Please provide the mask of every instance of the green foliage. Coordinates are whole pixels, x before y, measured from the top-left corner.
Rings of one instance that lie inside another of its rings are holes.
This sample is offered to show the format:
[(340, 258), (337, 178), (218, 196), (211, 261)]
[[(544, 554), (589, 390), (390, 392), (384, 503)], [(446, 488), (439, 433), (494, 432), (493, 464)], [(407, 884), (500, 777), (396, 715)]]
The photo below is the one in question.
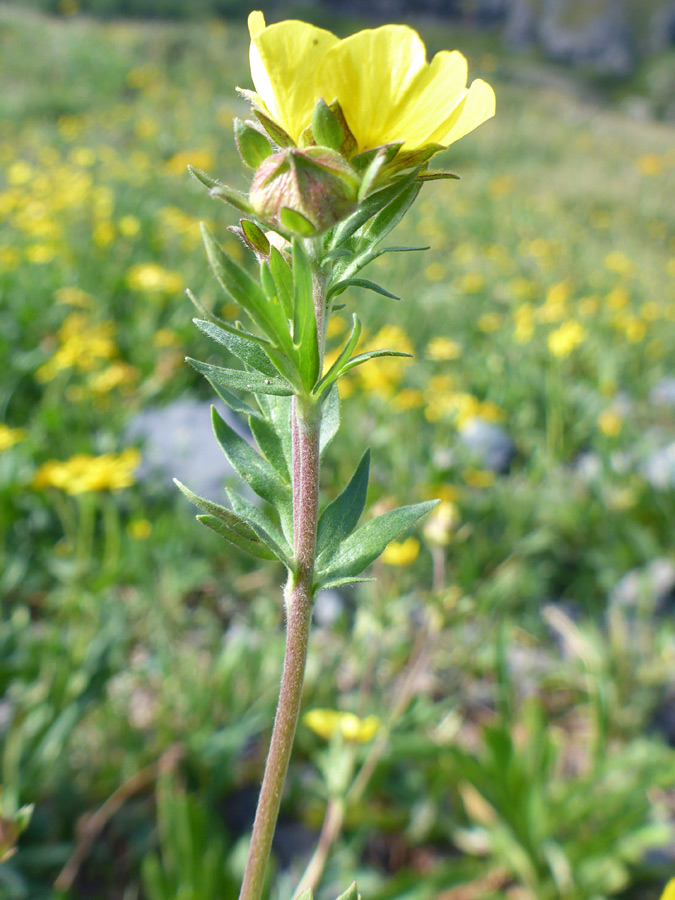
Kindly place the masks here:
[(229, 861), (230, 849), (224, 835), (197, 798), (190, 795), (169, 777), (165, 776), (159, 782), (157, 790), (157, 810), (159, 853), (146, 856), (142, 864), (142, 880), (144, 890), (149, 900), (223, 900), (236, 896), (238, 885)]

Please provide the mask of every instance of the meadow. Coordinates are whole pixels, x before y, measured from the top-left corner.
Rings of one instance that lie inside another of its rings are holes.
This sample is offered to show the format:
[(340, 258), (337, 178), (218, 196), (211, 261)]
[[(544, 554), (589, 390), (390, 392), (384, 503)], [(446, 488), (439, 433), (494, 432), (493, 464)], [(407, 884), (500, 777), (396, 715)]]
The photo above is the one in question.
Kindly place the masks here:
[[(318, 601), (303, 709), (346, 711), (379, 726), (340, 736), (309, 715), (301, 722), (282, 811), (269, 890), (272, 900), (289, 898), (318, 838), (327, 803), (345, 801), (345, 821), (328, 860), (319, 900), (338, 895), (355, 873), (365, 900), (604, 900), (655, 900), (675, 870), (675, 435), (675, 155), (673, 124), (636, 120), (557, 68), (499, 51), (491, 37), (421, 24), (429, 54), (455, 45), (469, 55), (470, 71), (496, 86), (497, 116), (438, 159), (462, 179), (429, 183), (391, 243), (432, 249), (381, 257), (367, 274), (402, 299), (351, 289), (330, 340), (342, 338), (354, 308), (365, 322), (361, 348), (394, 347), (416, 357), (373, 361), (342, 383), (342, 428), (327, 454), (322, 487), (329, 498), (350, 478), (367, 438), (373, 455), (368, 503), (378, 510), (440, 496), (442, 513), (389, 547), (373, 569), (378, 581), (332, 592)], [(208, 270), (199, 233), (201, 219), (244, 264), (244, 249), (227, 229), (238, 217), (187, 175), (188, 163), (246, 190), (232, 135), (232, 118), (248, 113), (234, 86), (250, 87), (245, 29), (226, 23), (104, 22), (0, 7), (0, 526), (0, 784), (0, 900), (225, 900), (236, 897), (277, 693), (283, 646), (279, 566), (255, 566), (195, 522), (192, 507), (149, 461), (137, 427), (144, 413), (213, 399), (208, 384), (184, 363), (184, 356), (219, 361), (212, 344), (193, 325), (186, 287), (224, 318), (234, 315)], [(345, 798), (345, 784), (360, 770), (360, 785)]]

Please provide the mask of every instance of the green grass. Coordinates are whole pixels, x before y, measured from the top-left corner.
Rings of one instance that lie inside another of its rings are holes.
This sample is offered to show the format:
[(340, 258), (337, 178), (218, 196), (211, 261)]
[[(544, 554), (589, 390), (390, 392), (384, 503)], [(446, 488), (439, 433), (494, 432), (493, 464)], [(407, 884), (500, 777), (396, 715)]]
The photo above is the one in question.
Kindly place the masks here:
[[(374, 455), (369, 506), (413, 502), (439, 495), (456, 503), (459, 523), (447, 551), (434, 551), (421, 533), (419, 556), (405, 568), (377, 563), (378, 582), (348, 593), (348, 609), (332, 629), (317, 629), (309, 663), (306, 707), (335, 707), (385, 717), (423, 620), (434, 637), (420, 681), (364, 799), (352, 812), (328, 869), (323, 898), (358, 876), (364, 897), (428, 897), (474, 877), (476, 898), (504, 897), (509, 886), (526, 886), (537, 899), (654, 898), (672, 868), (644, 850), (672, 839), (673, 755), (654, 726), (660, 702), (672, 685), (673, 616), (645, 603), (634, 616), (609, 605), (610, 590), (627, 571), (672, 554), (673, 491), (651, 487), (638, 465), (649, 443), (673, 441), (673, 409), (650, 401), (650, 390), (672, 370), (675, 313), (673, 128), (584, 101), (554, 69), (495, 54), (491, 37), (467, 37), (471, 72), (495, 83), (498, 116), (449, 150), (442, 162), (462, 180), (429, 184), (392, 243), (432, 245), (426, 253), (384, 257), (368, 275), (403, 297), (401, 303), (355, 290), (344, 299), (365, 320), (366, 343), (411, 344), (417, 359), (372, 364), (343, 391), (343, 427), (323, 471), (325, 497), (333, 496), (353, 471), (368, 439)], [(121, 451), (125, 426), (138, 411), (182, 397), (209, 398), (207, 387), (182, 361), (185, 354), (206, 360), (214, 348), (193, 326), (183, 286), (219, 312), (224, 308), (195, 230), (201, 218), (244, 260), (227, 227), (237, 218), (186, 176), (188, 161), (239, 187), (247, 186), (232, 140), (231, 119), (247, 110), (233, 88), (249, 86), (246, 36), (240, 26), (55, 20), (9, 7), (0, 11), (0, 408), (7, 426), (26, 430), (23, 439), (0, 455), (1, 596), (0, 685), (4, 696), (3, 817), (17, 804), (35, 803), (34, 817), (15, 857), (0, 867), (0, 899), (55, 900), (54, 879), (74, 849), (77, 821), (177, 742), (184, 750), (179, 777), (160, 785), (157, 815), (152, 780), (128, 798), (89, 851), (69, 900), (175, 897), (207, 832), (225, 860), (218, 891), (235, 890), (246, 823), (232, 812), (259, 782), (283, 651), (278, 570), (271, 564), (258, 571), (195, 523), (191, 509), (175, 491), (147, 485), (73, 498), (30, 486), (46, 460)], [(317, 829), (325, 804), (320, 741), (301, 725), (282, 819)], [(112, 335), (123, 382), (104, 391), (97, 376), (111, 377), (109, 357), (39, 375), (59, 347), (59, 328), (77, 312)], [(519, 451), (508, 475), (486, 474), (458, 440), (458, 427), (475, 410), (507, 428)], [(551, 355), (547, 337), (570, 321), (582, 325), (582, 341), (563, 359)], [(297, 856), (290, 873), (278, 865), (273, 896), (287, 897), (303, 863)], [(448, 28), (424, 34), (431, 52), (462, 41)], [(456, 342), (449, 359), (434, 359), (429, 343), (441, 337)], [(155, 857), (164, 868), (164, 895), (149, 892)], [(592, 453), (598, 474), (586, 481), (578, 473), (579, 457)], [(540, 662), (526, 678), (512, 673), (515, 656)], [(185, 897), (216, 900), (204, 878)], [(551, 602), (574, 615), (556, 617)]]

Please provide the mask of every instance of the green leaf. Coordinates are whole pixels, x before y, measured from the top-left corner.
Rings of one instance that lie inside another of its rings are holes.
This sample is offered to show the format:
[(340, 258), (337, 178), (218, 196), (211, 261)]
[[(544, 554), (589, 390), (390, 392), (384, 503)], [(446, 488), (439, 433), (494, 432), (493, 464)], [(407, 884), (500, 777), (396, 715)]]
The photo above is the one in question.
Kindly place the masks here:
[(209, 321), (195, 318), (193, 321), (201, 331), (226, 348), (242, 362), (269, 377), (276, 378), (279, 374), (260, 346), (262, 339), (248, 333), (226, 325), (219, 326)]
[(252, 502), (234, 490), (227, 489), (227, 494), (234, 512), (250, 525), (258, 534), (261, 539), (289, 569), (293, 570), (292, 551), (285, 538), (278, 529), (262, 511)]
[(291, 484), (291, 479), (281, 439), (271, 422), (267, 418), (250, 417), (249, 423), (252, 433), (260, 450), (267, 460), (275, 469), (286, 483)]
[(337, 118), (322, 98), (319, 98), (314, 108), (311, 125), (312, 136), (316, 144), (336, 150), (340, 150), (344, 139), (343, 131)]
[(368, 522), (349, 536), (334, 553), (327, 552), (317, 559), (317, 578), (323, 581), (343, 577), (358, 575), (378, 557), (389, 543), (429, 511), (439, 501), (429, 501), (404, 507), (387, 512)]
[(298, 365), (304, 386), (308, 391), (313, 388), (319, 375), (319, 359), (317, 325), (314, 307), (312, 277), (309, 261), (298, 238), (294, 238), (292, 246), (294, 298), (294, 316), (293, 341), (298, 350)]
[(266, 377), (259, 373), (221, 367), (206, 363), (187, 357), (186, 361), (206, 377), (211, 382), (230, 389), (248, 391), (254, 393), (263, 393), (284, 396), (291, 396), (294, 392), (292, 386), (287, 382), (279, 378), (272, 378)]
[(356, 881), (353, 881), (347, 889), (347, 890), (340, 895), (336, 900), (361, 900), (359, 893), (358, 893)]
[(323, 401), (322, 419), (320, 429), (320, 457), (322, 457), (330, 443), (338, 432), (340, 424), (340, 403), (337, 385), (334, 385), (325, 395)]
[(376, 581), (376, 579), (368, 577), (347, 576), (333, 579), (329, 577), (327, 580), (315, 582), (315, 591), (324, 590), (352, 584), (363, 583), (371, 583)]
[(232, 467), (257, 495), (277, 507), (287, 504), (291, 495), (290, 489), (270, 464), (222, 419), (215, 408), (211, 408), (214, 433)]
[(202, 223), (202, 233), (210, 265), (217, 279), (228, 295), (242, 306), (265, 334), (271, 339), (273, 344), (280, 347), (291, 355), (291, 342), (286, 319), (279, 304), (271, 303), (260, 286), (251, 276), (224, 253), (207, 227)]
[(175, 478), (174, 482), (190, 502), (207, 514), (206, 516), (197, 516), (198, 520), (220, 534), (236, 546), (259, 558), (266, 559), (281, 558), (262, 541), (255, 529), (234, 512), (197, 495)]
[(277, 291), (277, 295), (280, 301), (285, 314), (288, 319), (293, 318), (293, 297), (294, 293), (293, 284), (293, 275), (290, 267), (281, 252), (271, 244), (271, 250), (269, 262), (269, 267), (275, 283)]
[(339, 282), (330, 290), (329, 297), (337, 296), (345, 291), (349, 287), (360, 287), (371, 290), (379, 294), (387, 297), (391, 299), (400, 300), (400, 297), (388, 291), (379, 285), (367, 279), (355, 278), (350, 278)]
[[(208, 527), (239, 549), (243, 550), (255, 557), (261, 559), (276, 559), (277, 557), (256, 537), (256, 541), (251, 541), (241, 535), (238, 530), (227, 525), (218, 518), (214, 516), (206, 514), (196, 515), (197, 521)], [(238, 519), (242, 526), (244, 521)]]
[(401, 351), (385, 350), (378, 350), (374, 351), (369, 351), (352, 358), (346, 363), (336, 377), (339, 377), (359, 365), (373, 358), (386, 357), (405, 357), (412, 358), (412, 354)]
[(271, 424), (280, 440), (286, 464), (286, 470), (290, 473), (292, 469), (292, 443), (291, 418), (292, 398), (287, 396), (277, 396), (258, 394), (256, 398), (262, 414)]
[(352, 478), (342, 493), (325, 508), (319, 520), (317, 532), (316, 549), (317, 556), (324, 552), (334, 550), (356, 527), (365, 507), (370, 465), (370, 451), (366, 450)]
[(371, 262), (383, 255), (387, 253), (398, 252), (412, 252), (425, 250), (429, 249), (429, 246), (419, 247), (397, 246), (382, 248), (383, 249), (368, 248), (363, 252), (354, 257), (351, 262), (344, 266), (341, 271), (335, 266), (336, 277), (334, 280), (337, 285), (343, 279), (347, 279), (352, 277), (359, 271)]
[(209, 189), (220, 186), (223, 186), (223, 183), (216, 179), (213, 179), (201, 170), (191, 165), (187, 165), (188, 173), (203, 185)]
[(216, 393), (226, 405), (236, 412), (240, 413), (249, 417), (260, 418), (260, 413), (236, 395), (231, 393), (227, 389), (213, 381), (207, 379)]
[(306, 217), (296, 210), (284, 206), (280, 208), (279, 217), (281, 224), (287, 229), (295, 234), (305, 237), (313, 236), (316, 231), (314, 224)]
[(314, 394), (321, 395), (327, 387), (334, 383), (339, 376), (342, 369), (356, 347), (360, 337), (362, 326), (357, 314), (353, 314), (352, 321), (352, 329), (346, 342), (335, 361), (328, 371), (320, 381), (314, 390)]

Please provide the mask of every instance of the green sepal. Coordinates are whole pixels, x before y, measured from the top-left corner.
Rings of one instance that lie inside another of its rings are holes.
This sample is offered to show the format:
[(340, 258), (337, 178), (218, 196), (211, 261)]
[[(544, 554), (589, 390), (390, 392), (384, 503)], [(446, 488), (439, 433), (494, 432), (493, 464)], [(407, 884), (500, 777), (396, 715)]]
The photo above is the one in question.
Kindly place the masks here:
[(243, 438), (221, 418), (216, 409), (212, 407), (212, 419), (214, 433), (229, 462), (242, 479), (258, 496), (277, 507), (288, 504), (291, 496), (289, 485), (285, 483), (267, 460), (263, 457)]
[(387, 167), (387, 174), (390, 175), (410, 169), (420, 167), (427, 163), (436, 154), (446, 148), (439, 144), (429, 144), (424, 147), (409, 151), (400, 152), (392, 162)]
[(364, 229), (360, 237), (362, 244), (369, 248), (380, 242), (401, 220), (416, 198), (422, 186), (419, 182), (413, 182), (406, 187), (381, 210)]
[(319, 98), (314, 108), (311, 125), (312, 136), (315, 144), (339, 151), (342, 146), (344, 139), (343, 131), (338, 120), (333, 112), (323, 99)]
[(204, 186), (211, 190), (212, 188), (224, 186), (224, 183), (211, 177), (201, 170), (191, 165), (187, 165), (188, 173)]
[(238, 515), (230, 510), (195, 494), (178, 480), (174, 479), (176, 485), (191, 503), (203, 511), (207, 515), (197, 516), (198, 521), (215, 531), (237, 547), (258, 558), (265, 559), (281, 559), (267, 544), (263, 542), (255, 529)]
[(314, 307), (312, 277), (309, 261), (299, 240), (294, 237), (292, 245), (294, 301), (293, 330), (293, 343), (298, 352), (298, 366), (305, 390), (309, 391), (313, 388), (319, 376), (320, 367), (316, 317)]
[(293, 275), (290, 267), (286, 261), (282, 253), (275, 247), (271, 244), (271, 249), (269, 261), (269, 267), (275, 283), (278, 297), (287, 318), (290, 319), (293, 317)]
[(340, 281), (331, 288), (328, 294), (329, 298), (338, 296), (350, 287), (360, 287), (367, 289), (391, 299), (400, 300), (400, 298), (379, 285), (367, 279), (355, 278), (350, 278)]
[[(337, 226), (334, 230), (329, 249), (335, 249), (339, 247), (355, 234), (374, 216), (382, 211), (392, 202), (408, 187), (414, 183), (419, 170), (415, 170), (399, 179), (392, 184), (366, 197), (359, 205), (358, 209), (348, 218)], [(418, 182), (417, 190), (422, 186)]]
[(260, 346), (269, 343), (249, 333), (225, 324), (219, 325), (209, 321), (196, 318), (192, 322), (204, 333), (218, 343), (224, 346), (242, 362), (268, 377), (277, 378), (278, 374), (276, 369)]
[(380, 172), (386, 163), (387, 157), (383, 147), (375, 155), (370, 162), (363, 173), (358, 193), (358, 200), (360, 201), (370, 193)]
[(322, 402), (322, 417), (320, 429), (320, 458), (322, 458), (328, 446), (338, 432), (340, 425), (340, 400), (337, 385), (334, 385), (325, 395)]
[(245, 165), (256, 170), (273, 152), (269, 140), (257, 129), (247, 122), (235, 117), (233, 122), (235, 142), (240, 156)]
[(381, 165), (387, 165), (392, 162), (403, 145), (403, 142), (395, 142), (393, 143), (379, 146), (363, 152), (353, 157), (350, 162), (357, 171), (365, 173), (374, 161), (379, 157), (383, 160)]
[(439, 501), (435, 500), (403, 507), (387, 512), (368, 522), (344, 540), (336, 551), (324, 553), (317, 561), (317, 581), (325, 582), (340, 577), (350, 577), (358, 575), (378, 558), (388, 544), (430, 510)]
[(316, 232), (316, 227), (309, 219), (297, 211), (287, 207), (281, 207), (279, 214), (279, 220), (283, 226), (294, 234), (304, 237), (308, 237), (313, 236)]
[[(295, 144), (291, 137), (278, 125), (272, 120), (258, 109), (254, 109), (253, 112), (256, 117), (274, 143), (281, 148), (294, 147)], [(248, 92), (239, 91), (245, 95)]]
[(356, 881), (353, 881), (344, 893), (339, 896), (336, 900), (361, 900), (360, 894), (358, 892), (357, 885)]
[(234, 513), (238, 515), (251, 526), (266, 544), (291, 572), (293, 570), (292, 551), (285, 537), (268, 517), (252, 502), (236, 491), (228, 488), (226, 492)]
[(357, 315), (353, 313), (352, 322), (352, 328), (349, 336), (338, 356), (333, 364), (314, 389), (314, 393), (319, 396), (332, 384), (337, 380), (343, 367), (353, 352), (357, 345), (360, 337), (362, 328), (361, 323)]
[(352, 478), (340, 495), (325, 508), (319, 520), (317, 529), (316, 550), (317, 557), (325, 551), (329, 552), (337, 549), (338, 546), (356, 527), (365, 507), (369, 476), (370, 458), (370, 451), (366, 450)]
[(262, 229), (253, 221), (246, 219), (240, 219), (240, 226), (244, 241), (258, 256), (266, 258), (270, 256), (270, 243)]
[(428, 171), (420, 172), (418, 176), (418, 180), (423, 182), (448, 179), (455, 180), (460, 180), (460, 176), (445, 170), (432, 170)]
[(186, 357), (186, 361), (206, 377), (209, 381), (230, 389), (247, 391), (253, 393), (263, 393), (284, 396), (291, 396), (294, 392), (293, 387), (287, 382), (279, 378), (266, 377), (260, 373), (216, 366)]

